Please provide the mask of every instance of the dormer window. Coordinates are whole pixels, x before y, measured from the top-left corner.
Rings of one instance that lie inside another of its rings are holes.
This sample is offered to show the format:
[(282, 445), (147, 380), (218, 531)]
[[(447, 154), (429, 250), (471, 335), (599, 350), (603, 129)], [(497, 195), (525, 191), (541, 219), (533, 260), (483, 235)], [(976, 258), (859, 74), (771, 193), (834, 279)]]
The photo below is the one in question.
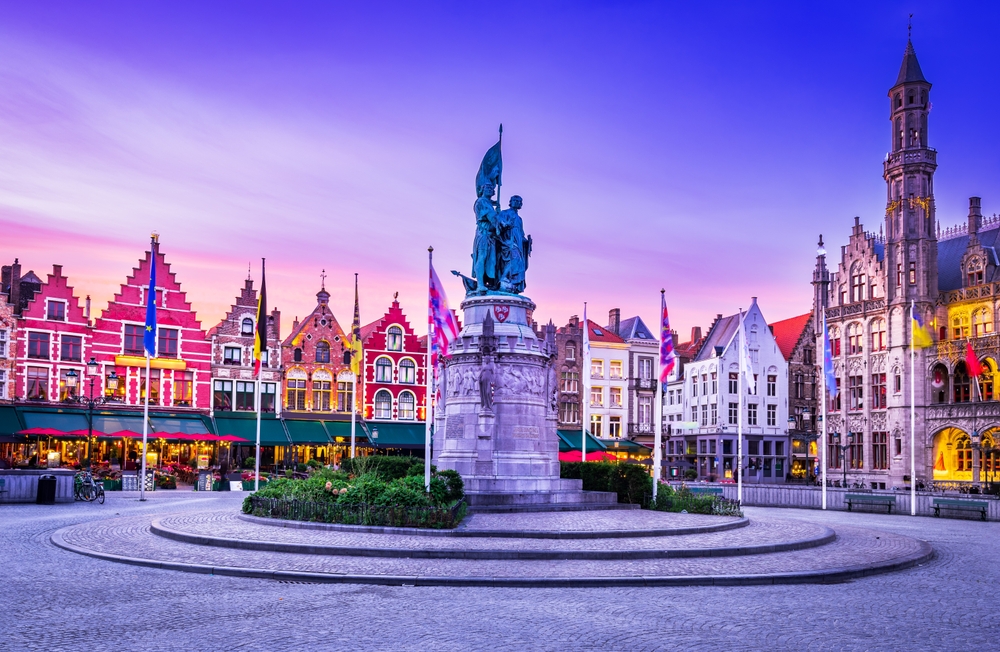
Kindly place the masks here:
[(387, 350), (392, 351), (402, 351), (403, 339), (403, 332), (401, 328), (397, 326), (391, 326), (387, 332)]

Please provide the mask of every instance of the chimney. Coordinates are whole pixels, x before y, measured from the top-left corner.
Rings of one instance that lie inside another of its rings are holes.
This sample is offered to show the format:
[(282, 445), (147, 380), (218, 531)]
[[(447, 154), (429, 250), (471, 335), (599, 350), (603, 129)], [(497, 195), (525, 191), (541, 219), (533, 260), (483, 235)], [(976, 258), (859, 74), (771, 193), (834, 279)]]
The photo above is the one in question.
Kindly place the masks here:
[(270, 324), (271, 332), (268, 336), (273, 335), (275, 338), (280, 340), (280, 311), (276, 308), (271, 310), (270, 319)]
[(691, 343), (698, 342), (702, 337), (702, 331), (700, 326), (694, 326), (691, 330)]
[(298, 329), (300, 323), (297, 316), (293, 319), (292, 330), (294, 331)]
[(56, 277), (61, 277), (62, 275), (62, 265), (54, 264), (53, 265), (53, 276)]
[(982, 220), (981, 205), (981, 198), (977, 197), (970, 197), (969, 202), (968, 232), (970, 235), (977, 234)]
[(84, 316), (89, 323), (91, 312), (91, 298), (88, 294), (85, 299), (85, 312)]
[(580, 320), (578, 315), (572, 315), (569, 319), (569, 326), (573, 328), (578, 328)]
[(20, 315), (21, 313), (20, 297), (21, 293), (20, 290), (21, 268), (17, 257), (11, 267), (10, 278), (10, 287), (9, 304), (12, 308), (15, 314)]
[(614, 308), (609, 311), (609, 319), (607, 328), (616, 334), (619, 334), (620, 329), (621, 313), (620, 308)]

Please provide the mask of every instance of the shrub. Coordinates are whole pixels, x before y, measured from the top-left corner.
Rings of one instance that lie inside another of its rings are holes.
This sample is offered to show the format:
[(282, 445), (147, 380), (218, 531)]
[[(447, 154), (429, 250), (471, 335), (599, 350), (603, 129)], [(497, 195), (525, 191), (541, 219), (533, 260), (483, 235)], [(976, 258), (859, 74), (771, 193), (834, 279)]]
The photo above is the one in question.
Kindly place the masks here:
[(437, 472), (437, 476), (444, 481), (446, 488), (445, 502), (453, 502), (464, 497), (464, 482), (458, 472), (454, 470), (449, 469)]
[(296, 466), (295, 470), (300, 473), (304, 473), (306, 472), (308, 468), (306, 464), (304, 463), (297, 463)]
[(652, 491), (652, 480), (645, 466), (622, 463), (600, 462), (563, 462), (561, 466), (561, 477), (569, 479), (582, 479), (584, 491), (604, 491), (615, 492), (618, 496), (618, 502), (636, 504), (646, 506), (650, 502)]
[(319, 461), (315, 459), (312, 459), (307, 462), (306, 463), (307, 466), (313, 469), (318, 469), (322, 467), (322, 465)]
[(255, 468), (256, 458), (254, 457), (246, 457), (243, 461), (243, 468), (247, 469), (251, 469)]
[[(340, 469), (357, 476), (367, 473), (374, 473), (386, 480), (394, 480), (405, 477), (410, 474), (410, 469), (418, 462), (418, 458), (398, 456), (374, 455), (366, 457), (349, 458), (342, 461)], [(423, 472), (421, 463), (421, 475)]]

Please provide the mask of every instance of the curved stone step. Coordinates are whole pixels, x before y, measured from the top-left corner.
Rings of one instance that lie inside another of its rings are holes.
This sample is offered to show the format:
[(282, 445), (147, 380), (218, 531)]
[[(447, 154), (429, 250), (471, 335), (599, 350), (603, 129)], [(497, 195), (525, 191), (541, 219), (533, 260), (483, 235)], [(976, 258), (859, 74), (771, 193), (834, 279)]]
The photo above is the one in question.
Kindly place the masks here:
[(822, 546), (835, 540), (835, 533), (827, 527), (803, 522), (783, 521), (755, 522), (739, 531), (705, 532), (696, 534), (617, 539), (531, 539), (501, 536), (476, 538), (422, 538), (404, 534), (368, 533), (337, 530), (316, 531), (276, 528), (246, 521), (229, 512), (204, 512), (198, 514), (159, 518), (151, 523), (151, 533), (176, 541), (223, 548), (306, 554), (375, 557), (404, 557), (434, 559), (606, 560), (719, 557), (772, 553)]
[(528, 587), (594, 587), (773, 584), (840, 581), (905, 568), (930, 560), (934, 553), (929, 544), (909, 537), (847, 526), (838, 528), (836, 540), (824, 546), (820, 555), (814, 549), (720, 558), (709, 557), (630, 560), (500, 560), (432, 559), (302, 554), (230, 549), (179, 542), (152, 535), (150, 515), (84, 523), (59, 529), (50, 536), (53, 544), (70, 551), (115, 562), (189, 572), (307, 582), (380, 584), (385, 585)]

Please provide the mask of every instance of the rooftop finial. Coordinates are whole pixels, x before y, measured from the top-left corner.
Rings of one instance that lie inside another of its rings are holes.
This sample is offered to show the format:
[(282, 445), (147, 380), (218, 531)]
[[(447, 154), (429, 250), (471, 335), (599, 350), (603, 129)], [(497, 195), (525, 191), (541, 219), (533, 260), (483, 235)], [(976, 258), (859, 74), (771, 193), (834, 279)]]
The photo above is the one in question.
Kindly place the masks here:
[(325, 280), (326, 276), (325, 268), (321, 270), (321, 289), (325, 291)]
[(248, 270), (247, 281), (252, 280), (251, 271), (251, 261), (248, 261)]
[(908, 40), (911, 40), (912, 28), (912, 22), (913, 14), (911, 13), (909, 14), (908, 27)]

